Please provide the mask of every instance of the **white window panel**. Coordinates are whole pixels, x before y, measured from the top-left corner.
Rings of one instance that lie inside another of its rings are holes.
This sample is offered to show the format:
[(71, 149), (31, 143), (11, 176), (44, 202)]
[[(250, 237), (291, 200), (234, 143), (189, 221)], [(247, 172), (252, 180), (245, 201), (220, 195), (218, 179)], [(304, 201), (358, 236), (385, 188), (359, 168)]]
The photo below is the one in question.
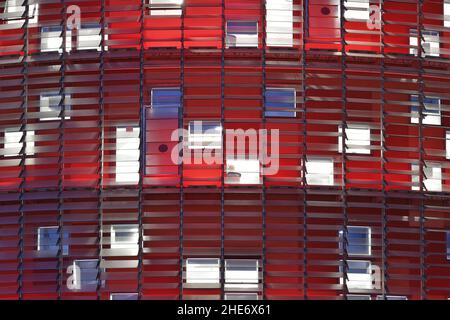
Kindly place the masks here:
[(446, 158), (449, 159), (450, 159), (450, 131), (447, 131), (446, 134)]
[(110, 296), (110, 300), (138, 300), (138, 293), (111, 293)]
[(334, 185), (334, 166), (333, 159), (326, 158), (322, 158), (308, 157), (306, 164), (306, 180), (309, 185)]
[[(371, 255), (371, 228), (362, 226), (347, 226), (347, 252), (349, 256), (367, 256)], [(339, 233), (339, 240), (340, 252), (343, 253), (344, 245), (344, 233), (342, 229)]]
[(128, 253), (137, 254), (139, 247), (139, 227), (136, 223), (132, 225), (111, 225), (111, 249), (126, 249)]
[(225, 183), (230, 184), (261, 184), (260, 173), (260, 164), (259, 160), (245, 159), (227, 159), (226, 164), (226, 172)]
[[(58, 92), (44, 92), (46, 93), (41, 93), (40, 98), (40, 113), (42, 113), (40, 120), (47, 121), (60, 120), (60, 116), (61, 108), (60, 104), (62, 97)], [(67, 94), (65, 96), (65, 110), (66, 112), (71, 110), (71, 95)], [(65, 116), (64, 119), (69, 120), (71, 116)]]
[(292, 47), (294, 38), (293, 21), (293, 0), (266, 0), (266, 42), (267, 46), (288, 47)]
[[(386, 295), (386, 300), (407, 300), (409, 299), (405, 296), (400, 296)], [(377, 295), (377, 300), (385, 300), (382, 295)]]
[[(425, 56), (440, 56), (440, 41), (439, 32), (427, 30), (422, 30), (422, 47), (424, 51)], [(409, 40), (410, 48), (410, 54), (418, 56), (418, 50), (417, 45), (418, 47), (417, 36), (417, 30), (411, 28), (410, 33), (410, 42)]]
[[(441, 101), (439, 98), (431, 97), (424, 97), (424, 102), (423, 100), (424, 108), (422, 111), (422, 117), (423, 115), (422, 123), (430, 125), (441, 125)], [(419, 123), (419, 99), (417, 95), (411, 95), (411, 101), (414, 105), (411, 106), (411, 123), (415, 123), (415, 124)]]
[(220, 284), (220, 260), (215, 258), (188, 258), (186, 261), (186, 283), (191, 284)]
[[(77, 290), (84, 291), (96, 291), (97, 286), (98, 282), (97, 280), (98, 270), (98, 259), (88, 259), (84, 260), (73, 260), (73, 282), (74, 286)], [(104, 280), (101, 281), (102, 286), (104, 286)]]
[[(423, 180), (424, 186), (427, 191), (431, 191), (440, 192), (442, 191), (442, 169), (440, 164), (428, 164), (423, 167), (424, 175)], [(413, 173), (412, 180), (413, 183), (417, 185), (412, 186), (412, 190), (421, 190), (419, 185), (420, 181), (419, 175)], [(412, 165), (411, 170), (414, 172), (419, 172), (420, 168), (418, 165)]]
[[(95, 49), (99, 51), (103, 50), (102, 49), (101, 44), (101, 26), (98, 24), (83, 24), (78, 31), (77, 50), (88, 50)], [(105, 34), (105, 41), (108, 41), (108, 36), (109, 35)], [(104, 46), (105, 50), (109, 50), (107, 46)]]
[(258, 47), (258, 23), (255, 21), (227, 21), (226, 26), (226, 48), (235, 47)]
[(449, 0), (446, 0), (444, 4), (444, 16), (445, 14), (444, 21), (444, 26), (446, 27), (450, 27), (450, 4)]
[[(62, 53), (63, 47), (62, 49), (63, 39), (63, 30), (61, 26), (51, 26), (47, 27), (41, 27), (41, 52), (52, 52), (56, 51)], [(71, 31), (67, 29), (66, 34), (66, 52), (71, 52)]]
[(347, 300), (371, 300), (371, 296), (369, 295), (361, 295), (349, 294), (346, 296)]
[[(25, 0), (6, 0), (5, 5), (4, 14), (9, 17), (5, 18), (7, 24), (20, 23), (24, 23), (25, 21), (24, 17), (25, 17), (26, 6), (23, 4)], [(28, 11), (28, 23), (38, 23), (38, 14), (39, 4), (30, 4)]]
[[(345, 129), (346, 137), (346, 153), (365, 154), (370, 154), (371, 152), (370, 148), (371, 142), (371, 132), (369, 126), (359, 125), (350, 125)], [(342, 153), (342, 141), (341, 137), (343, 133), (342, 126), (339, 127), (338, 148), (339, 152)]]
[(222, 149), (222, 127), (220, 121), (190, 121), (189, 124), (188, 141), (188, 145), (189, 149)]
[(369, 6), (370, 8), (370, 0), (366, 0), (346, 1), (348, 0), (344, 1), (345, 11), (344, 15), (345, 19), (351, 20), (354, 21), (369, 21), (370, 15)]
[[(15, 129), (6, 129), (4, 136), (4, 149), (6, 149), (5, 157), (11, 157), (20, 156), (23, 145), (23, 142), (21, 142), (24, 133)], [(29, 141), (34, 139), (34, 131), (27, 131), (26, 134), (27, 139), (26, 146), (25, 155), (34, 155), (34, 141)]]
[(241, 293), (225, 293), (225, 300), (259, 300), (259, 297), (257, 293), (247, 293), (243, 292)]
[[(37, 250), (44, 254), (56, 256), (58, 253), (60, 246), (58, 242), (60, 237), (59, 229), (58, 226), (51, 226), (47, 227), (38, 227), (38, 233)], [(69, 247), (67, 243), (69, 237), (67, 231), (63, 231), (62, 237), (63, 237), (62, 241), (63, 243), (62, 247), (63, 255), (68, 255)]]
[(149, 0), (150, 8), (150, 15), (155, 16), (181, 16), (182, 14), (182, 10), (183, 0)]
[(254, 259), (226, 259), (225, 262), (225, 289), (234, 289), (257, 290), (259, 282), (258, 260)]
[(139, 169), (140, 147), (140, 141), (139, 137), (140, 131), (140, 127), (120, 127), (116, 129), (116, 183), (131, 184), (139, 182)]
[[(373, 285), (372, 266), (370, 261), (356, 260), (347, 260), (348, 267), (347, 272), (347, 287), (350, 289), (372, 289)], [(344, 283), (343, 276), (340, 279), (340, 284)], [(340, 272), (343, 272), (343, 265), (340, 265)]]

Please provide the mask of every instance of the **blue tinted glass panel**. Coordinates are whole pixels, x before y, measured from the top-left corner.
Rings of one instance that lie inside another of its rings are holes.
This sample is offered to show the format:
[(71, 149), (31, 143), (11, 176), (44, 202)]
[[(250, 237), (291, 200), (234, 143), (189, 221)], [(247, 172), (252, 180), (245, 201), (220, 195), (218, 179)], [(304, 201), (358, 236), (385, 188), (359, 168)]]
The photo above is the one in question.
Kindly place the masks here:
[(266, 117), (295, 117), (296, 115), (295, 111), (289, 111), (290, 109), (295, 110), (295, 90), (271, 89), (267, 89), (265, 94), (266, 102), (266, 111), (265, 113)]
[(181, 104), (181, 92), (179, 88), (156, 88), (152, 90), (152, 104), (148, 111), (149, 118), (178, 118), (179, 109)]
[(227, 33), (230, 34), (238, 34), (249, 35), (253, 35), (257, 33), (257, 22), (253, 21), (228, 21), (227, 24)]

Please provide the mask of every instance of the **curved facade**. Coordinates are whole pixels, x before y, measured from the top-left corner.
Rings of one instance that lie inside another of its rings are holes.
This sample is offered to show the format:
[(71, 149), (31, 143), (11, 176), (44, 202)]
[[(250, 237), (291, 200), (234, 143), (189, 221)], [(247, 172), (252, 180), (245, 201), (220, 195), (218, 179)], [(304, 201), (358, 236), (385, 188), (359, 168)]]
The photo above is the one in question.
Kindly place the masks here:
[[(0, 299), (446, 299), (450, 297), (450, 5), (444, 0), (358, 1), (316, 0), (126, 0), (68, 1), (10, 0), (0, 2)], [(239, 138), (247, 137), (248, 143), (227, 148), (232, 128)], [(250, 146), (255, 132), (255, 150)], [(257, 149), (257, 158), (248, 156)], [(204, 155), (216, 158), (211, 162)]]

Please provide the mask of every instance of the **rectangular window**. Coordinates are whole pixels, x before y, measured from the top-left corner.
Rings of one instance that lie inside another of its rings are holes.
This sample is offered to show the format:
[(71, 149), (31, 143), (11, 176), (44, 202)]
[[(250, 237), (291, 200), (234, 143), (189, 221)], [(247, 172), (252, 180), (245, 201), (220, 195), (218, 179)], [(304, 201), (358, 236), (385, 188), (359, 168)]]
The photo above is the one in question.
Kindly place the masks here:
[[(95, 49), (99, 51), (102, 51), (101, 44), (101, 26), (97, 23), (92, 23), (86, 24), (81, 25), (81, 27), (78, 31), (77, 50), (88, 50)], [(105, 41), (108, 39), (105, 33)], [(107, 46), (105, 46), (105, 50), (109, 50)]]
[(344, 18), (348, 20), (355, 21), (365, 21), (363, 22), (369, 21), (369, 17), (370, 13), (369, 9), (370, 7), (370, 1), (368, 0), (350, 1), (345, 0), (344, 3), (345, 9)]
[[(14, 157), (18, 156), (22, 154), (22, 148), (24, 144), (22, 140), (23, 138), (24, 132), (20, 131), (16, 129), (11, 129), (7, 128), (4, 133), (4, 141), (5, 157)], [(26, 140), (27, 138), (25, 154), (28, 155), (34, 155), (34, 141), (32, 141), (34, 138), (34, 131), (27, 131), (26, 134)]]
[(118, 127), (116, 130), (116, 182), (123, 184), (133, 184), (139, 182), (139, 170), (140, 148), (140, 127)]
[(183, 0), (149, 0), (150, 8), (150, 15), (157, 16), (181, 16), (182, 14), (182, 10)]
[(225, 183), (230, 184), (261, 184), (260, 173), (260, 164), (259, 160), (245, 159), (226, 159), (226, 170)]
[(258, 23), (255, 21), (227, 21), (226, 26), (226, 48), (235, 47), (258, 47)]
[[(439, 98), (429, 97), (424, 97), (423, 103), (424, 107), (422, 111), (422, 117), (423, 115), (422, 123), (432, 125), (441, 125), (441, 101)], [(411, 123), (419, 123), (419, 110), (420, 106), (419, 99), (417, 95), (412, 95), (411, 98), (412, 105), (411, 106)]]
[(445, 0), (444, 7), (444, 27), (450, 27), (450, 2), (449, 0)]
[[(84, 260), (73, 260), (73, 281), (74, 289), (89, 292), (96, 291), (98, 282), (97, 281), (98, 270), (99, 266), (98, 267), (99, 259), (88, 259)], [(104, 286), (104, 280), (100, 283)]]
[[(349, 256), (371, 255), (371, 227), (351, 226), (347, 226), (347, 252)], [(344, 233), (342, 229), (339, 233), (339, 243), (341, 255), (344, 250)]]
[[(345, 141), (346, 147), (346, 153), (365, 154), (370, 154), (371, 152), (370, 148), (371, 142), (371, 136), (370, 127), (363, 125), (349, 124), (345, 131), (346, 137)], [(343, 133), (342, 126), (339, 127), (338, 149), (341, 154), (343, 152), (342, 141), (341, 137)]]
[(293, 25), (293, 0), (266, 0), (266, 40), (267, 46), (288, 47), (292, 47), (293, 45), (294, 34)]
[(334, 185), (334, 166), (333, 159), (324, 158), (308, 157), (306, 164), (306, 181), (308, 185)]
[[(41, 93), (40, 98), (40, 120), (45, 121), (52, 121), (61, 119), (61, 104), (62, 96), (59, 92), (55, 91), (56, 92), (49, 92)], [(70, 112), (71, 108), (71, 95), (66, 94), (64, 104), (65, 105), (64, 109), (66, 113)], [(70, 120), (70, 116), (65, 115), (64, 120)]]
[(181, 92), (180, 88), (153, 88), (151, 91), (151, 105), (148, 110), (148, 114), (150, 118), (154, 119), (163, 118), (178, 118), (179, 114), (179, 110), (181, 107)]
[(220, 284), (220, 260), (213, 258), (188, 258), (186, 261), (186, 283), (191, 284)]
[(111, 293), (110, 296), (110, 300), (138, 300), (138, 293)]
[(111, 249), (126, 249), (137, 252), (139, 248), (139, 227), (136, 223), (132, 225), (111, 225)]
[[(409, 299), (405, 296), (398, 296), (386, 295), (386, 300), (407, 300)], [(377, 300), (385, 300), (382, 295), (377, 295)]]
[[(348, 267), (347, 274), (348, 279), (347, 282), (347, 287), (350, 289), (372, 289), (373, 287), (372, 267), (370, 261), (354, 260), (347, 260)], [(340, 272), (344, 271), (342, 263), (340, 266)], [(342, 276), (339, 283), (344, 284), (343, 277)]]
[(296, 111), (295, 113), (296, 106), (296, 93), (295, 89), (289, 88), (267, 88), (265, 95), (265, 101), (266, 105), (265, 116), (268, 117), (289, 117), (296, 118)]
[(222, 127), (220, 121), (189, 121), (188, 145), (189, 149), (222, 149)]
[(446, 159), (450, 159), (450, 131), (447, 131), (446, 134)]
[[(59, 243), (60, 235), (58, 226), (52, 226), (48, 227), (38, 227), (38, 241), (37, 248), (40, 253), (47, 256), (57, 256), (59, 251), (60, 246)], [(67, 256), (69, 251), (68, 240), (69, 236), (67, 231), (64, 231), (62, 235), (63, 239), (62, 240), (63, 244), (62, 245), (62, 254)]]
[(251, 289), (258, 290), (259, 279), (258, 260), (254, 259), (226, 259), (225, 262), (225, 289)]
[[(6, 0), (5, 3), (4, 16), (7, 24), (18, 23), (24, 23), (25, 21), (26, 6), (23, 0)], [(28, 23), (38, 23), (38, 12), (39, 4), (29, 4), (28, 15)]]
[(243, 292), (241, 293), (225, 293), (225, 300), (259, 300), (258, 294), (256, 293), (247, 293)]
[[(436, 163), (432, 164), (433, 163), (427, 163), (423, 168), (424, 175), (423, 180), (424, 186), (427, 191), (442, 192), (442, 169), (440, 164)], [(420, 190), (420, 185), (419, 187), (420, 179), (419, 177), (420, 173), (420, 169), (419, 165), (412, 165), (411, 169), (412, 169), (413, 173), (412, 180), (413, 183), (412, 190)]]
[[(440, 39), (439, 32), (427, 30), (422, 30), (422, 48), (424, 52), (421, 56), (440, 56)], [(410, 33), (410, 42), (409, 40), (410, 48), (410, 54), (417, 56), (418, 54), (418, 45), (417, 36), (418, 38), (417, 30), (411, 28)]]
[[(47, 26), (45, 27), (41, 27), (41, 52), (52, 52), (56, 51), (62, 54), (63, 50), (63, 28), (60, 26)], [(71, 52), (71, 31), (67, 29), (66, 34), (66, 52)]]
[(347, 297), (347, 300), (371, 300), (371, 296), (369, 295), (359, 295), (349, 294), (345, 297)]

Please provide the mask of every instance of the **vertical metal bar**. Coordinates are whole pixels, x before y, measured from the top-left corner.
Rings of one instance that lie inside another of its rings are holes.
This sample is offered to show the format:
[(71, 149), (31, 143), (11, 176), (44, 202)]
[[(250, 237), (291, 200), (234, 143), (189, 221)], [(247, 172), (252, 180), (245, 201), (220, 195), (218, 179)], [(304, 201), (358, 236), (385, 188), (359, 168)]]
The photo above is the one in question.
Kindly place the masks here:
[[(266, 42), (267, 32), (266, 26), (267, 20), (266, 22), (267, 17), (266, 0), (261, 0), (261, 10), (262, 14), (261, 16), (262, 24), (261, 22), (262, 46), (261, 52), (262, 62), (262, 119), (263, 129), (267, 130), (266, 120), (266, 54), (267, 46)], [(262, 298), (266, 300), (266, 268), (267, 260), (266, 253), (267, 255), (266, 244), (266, 191), (266, 180), (263, 166), (262, 177), (262, 268), (261, 272), (262, 276)], [(268, 149), (265, 153), (260, 149), (260, 154), (265, 155)], [(261, 134), (258, 139), (262, 139)]]
[(20, 184), (19, 188), (20, 192), (19, 199), (19, 217), (18, 221), (19, 225), (19, 253), (18, 257), (19, 261), (18, 266), (18, 296), (21, 301), (23, 298), (23, 288), (24, 244), (24, 231), (25, 223), (24, 202), (26, 178), (26, 169), (27, 125), (28, 92), (28, 67), (29, 45), (29, 5), (28, 0), (25, 0), (23, 4), (25, 7), (25, 20), (23, 28), (24, 32), (24, 36), (23, 55), (22, 60), (23, 64), (22, 71), (22, 90), (21, 95), (22, 99), (21, 108), (22, 108), (20, 133), (22, 131), (22, 135), (21, 142), (22, 140), (20, 167), (20, 171), (19, 175), (20, 179)]
[(423, 131), (423, 120), (424, 100), (423, 60), (426, 55), (422, 45), (422, 34), (424, 18), (423, 7), (423, 0), (419, 0), (417, 3), (418, 22), (417, 20), (418, 69), (418, 77), (419, 93), (418, 97), (419, 103), (418, 113), (419, 119), (419, 165), (420, 201), (419, 211), (420, 227), (420, 282), (421, 286), (420, 291), (420, 295), (422, 300), (426, 299), (427, 295), (426, 288), (426, 248), (425, 229), (424, 198), (427, 191), (424, 186), (424, 149), (423, 142), (424, 138)]
[(62, 6), (61, 10), (62, 20), (62, 54), (60, 54), (59, 59), (61, 64), (60, 79), (60, 92), (61, 98), (59, 104), (59, 135), (58, 140), (59, 144), (58, 153), (58, 211), (59, 247), (58, 254), (58, 299), (62, 298), (63, 275), (64, 273), (63, 266), (64, 262), (63, 255), (63, 248), (62, 241), (63, 243), (64, 208), (64, 170), (65, 154), (64, 149), (65, 111), (66, 100), (65, 94), (66, 90), (65, 85), (65, 76), (66, 70), (67, 50), (66, 42), (67, 36), (67, 7), (65, 1), (67, 0), (62, 0)]
[(140, 163), (138, 193), (138, 199), (139, 203), (138, 210), (139, 237), (138, 244), (139, 242), (138, 257), (138, 300), (142, 299), (143, 291), (142, 287), (143, 287), (143, 250), (143, 235), (144, 231), (143, 220), (144, 214), (143, 201), (143, 190), (145, 171), (145, 156), (146, 158), (145, 141), (146, 130), (145, 125), (145, 117), (146, 113), (144, 101), (145, 79), (145, 72), (144, 59), (145, 53), (144, 42), (145, 14), (146, 2), (145, 0), (141, 0), (139, 21), (140, 25), (139, 58), (139, 113), (140, 111), (139, 117), (140, 125), (139, 123), (140, 147)]
[(308, 20), (307, 12), (308, 2), (307, 0), (303, 0), (302, 15), (302, 21), (301, 66), (302, 96), (303, 100), (302, 113), (302, 122), (303, 130), (302, 134), (303, 146), (301, 173), (301, 183), (303, 191), (303, 268), (303, 299), (308, 300), (308, 257), (307, 259), (308, 251), (308, 224), (307, 199), (308, 195), (307, 188), (306, 172), (307, 154), (307, 145), (306, 141), (307, 137), (307, 100), (306, 69), (306, 40), (305, 40), (307, 29), (306, 21)]
[[(100, 71), (99, 80), (100, 85), (99, 92), (99, 119), (100, 141), (100, 165), (98, 170), (99, 176), (97, 188), (98, 190), (98, 213), (97, 217), (98, 221), (97, 236), (99, 261), (101, 264), (103, 252), (103, 199), (104, 155), (104, 97), (105, 91), (104, 93), (105, 59), (105, 30), (106, 26), (105, 17), (105, 0), (101, 0), (101, 18), (100, 18), (101, 34)], [(101, 299), (100, 289), (102, 284), (102, 268), (97, 268), (97, 300)]]
[(380, 32), (381, 56), (380, 76), (381, 74), (381, 87), (380, 126), (380, 152), (381, 164), (382, 186), (382, 208), (381, 247), (382, 255), (381, 253), (382, 283), (382, 300), (386, 299), (387, 278), (388, 260), (388, 241), (387, 236), (388, 232), (387, 197), (387, 192), (386, 188), (387, 184), (386, 179), (387, 170), (386, 167), (387, 163), (385, 153), (387, 149), (386, 146), (386, 124), (385, 120), (386, 112), (385, 108), (386, 100), (385, 94), (386, 90), (385, 75), (385, 32), (384, 11), (383, 2), (379, 0), (380, 20)]
[[(183, 285), (184, 281), (183, 276), (183, 271), (185, 263), (184, 254), (184, 198), (184, 179), (183, 162), (182, 160), (179, 166), (180, 186), (180, 196), (179, 200), (180, 206), (180, 228), (179, 249), (180, 261), (179, 265), (180, 269), (179, 278), (179, 300), (183, 299)], [(185, 84), (185, 48), (184, 37), (185, 21), (186, 5), (184, 0), (182, 4), (181, 26), (181, 30), (182, 34), (181, 39), (181, 50), (180, 54), (181, 58), (180, 63), (180, 89), (182, 93), (180, 99), (180, 105), (178, 119), (179, 123), (178, 124), (179, 129), (184, 129), (184, 106)], [(184, 158), (184, 137), (181, 135), (178, 145), (181, 146), (181, 150), (179, 150), (179, 155), (181, 154)]]
[[(222, 147), (222, 152), (221, 177), (221, 218), (220, 222), (221, 228), (221, 238), (220, 271), (221, 295), (221, 299), (224, 300), (225, 265), (225, 210), (224, 206), (225, 180), (225, 163), (226, 159), (225, 152), (225, 147)], [(225, 32), (226, 28), (225, 5), (226, 0), (222, 0), (222, 35), (221, 58), (221, 115), (222, 137), (222, 142), (223, 146), (225, 146), (225, 120), (224, 118), (225, 114), (225, 58), (226, 36)]]
[(342, 184), (341, 195), (343, 219), (343, 283), (344, 289), (343, 293), (344, 299), (347, 299), (348, 289), (347, 285), (348, 275), (348, 253), (347, 249), (348, 239), (348, 223), (347, 200), (347, 180), (346, 176), (347, 172), (346, 159), (346, 138), (347, 118), (346, 99), (347, 95), (346, 84), (347, 75), (346, 74), (345, 29), (345, 19), (344, 17), (346, 8), (344, 0), (340, 0), (340, 10), (341, 14), (340, 21), (340, 35), (341, 39), (340, 43), (341, 47), (341, 65), (342, 97), (341, 128), (342, 128), (340, 137), (342, 149)]

